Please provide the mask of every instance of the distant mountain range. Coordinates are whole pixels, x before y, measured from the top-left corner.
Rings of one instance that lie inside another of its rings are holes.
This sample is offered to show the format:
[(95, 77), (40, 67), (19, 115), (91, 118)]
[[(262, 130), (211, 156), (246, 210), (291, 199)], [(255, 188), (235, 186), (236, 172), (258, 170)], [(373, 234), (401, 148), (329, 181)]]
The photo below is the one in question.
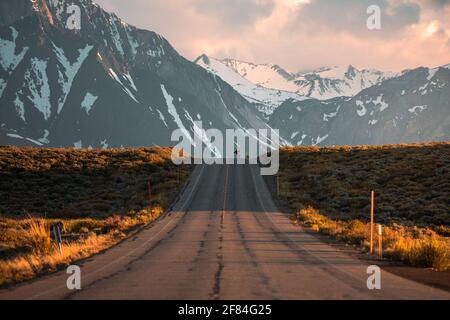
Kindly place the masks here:
[(300, 101), (289, 100), (283, 103), (270, 117), (269, 124), (276, 128), (280, 128), (280, 133), (284, 136), (294, 145), (361, 145), (368, 144), (373, 145), (399, 143), (413, 143), (427, 141), (450, 141), (450, 65), (438, 68), (418, 68), (413, 70), (405, 71), (400, 75), (363, 90), (353, 97), (339, 97), (324, 101), (315, 99)]
[(384, 72), (376, 70), (357, 69), (351, 65), (344, 67), (337, 67), (324, 69), (314, 72), (302, 74), (295, 78), (294, 82), (298, 88), (295, 93), (313, 98), (324, 100), (342, 96), (350, 97), (355, 95), (361, 91), (372, 86), (380, 83), (397, 75), (391, 72)]
[[(192, 63), (179, 55), (166, 39), (154, 32), (139, 29), (127, 24), (115, 15), (105, 11), (91, 0), (54, 1), (46, 0), (1, 0), (0, 8), (0, 144), (41, 146), (110, 147), (153, 145), (175, 145), (170, 139), (173, 129), (184, 128), (209, 143), (204, 130), (210, 128), (224, 130), (228, 128), (279, 128), (283, 144), (310, 145), (377, 144), (450, 139), (449, 66), (434, 69), (420, 68), (396, 74), (374, 70), (359, 70), (351, 66), (343, 68), (323, 68), (313, 71), (292, 73), (275, 64), (261, 65), (229, 59), (217, 59), (202, 55)], [(81, 9), (81, 30), (67, 29), (68, 6), (75, 4)], [(196, 127), (194, 120), (202, 120), (203, 128)]]
[(194, 60), (196, 63), (204, 68), (208, 71), (224, 80), (250, 102), (255, 103), (259, 106), (258, 109), (266, 115), (272, 114), (275, 109), (285, 101), (289, 99), (300, 100), (307, 98), (292, 92), (286, 90), (291, 88), (285, 77), (289, 76), (284, 70), (276, 66), (264, 65), (255, 65), (247, 63), (238, 62), (235, 60), (220, 60), (203, 55)]
[(283, 102), (288, 99), (305, 100), (305, 97), (324, 100), (342, 96), (353, 96), (362, 90), (395, 76), (395, 73), (375, 70), (359, 70), (350, 65), (346, 67), (325, 67), (312, 71), (291, 73), (276, 64), (257, 64), (230, 59), (218, 59), (202, 55), (194, 61), (209, 71), (225, 80), (250, 101), (254, 101), (266, 106), (264, 113), (270, 114)]

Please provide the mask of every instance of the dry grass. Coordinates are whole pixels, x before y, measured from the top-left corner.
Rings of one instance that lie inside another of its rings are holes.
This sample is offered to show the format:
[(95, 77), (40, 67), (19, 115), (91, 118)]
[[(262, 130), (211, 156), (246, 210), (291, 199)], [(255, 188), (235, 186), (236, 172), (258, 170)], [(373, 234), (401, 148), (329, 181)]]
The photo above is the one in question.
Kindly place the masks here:
[(450, 143), (432, 143), (419, 145), (406, 145), (320, 148), (316, 147), (305, 147), (287, 148), (281, 151), (280, 178), (280, 191), (283, 198), (297, 214), (299, 220), (314, 230), (344, 241), (360, 245), (367, 250), (370, 232), (368, 222), (370, 210), (370, 191), (375, 190), (376, 197), (375, 216), (376, 223), (384, 224), (384, 239), (383, 246), (388, 257), (414, 266), (429, 267), (439, 270), (449, 269), (450, 249), (449, 243), (450, 227)]
[[(62, 266), (100, 251), (112, 245), (140, 226), (147, 224), (159, 217), (167, 208), (178, 192), (181, 184), (190, 175), (190, 168), (184, 166), (179, 170), (170, 160), (171, 148), (143, 148), (107, 150), (18, 148), (14, 147), (0, 147), (0, 229), (0, 285), (29, 279), (41, 273), (53, 271)], [(50, 239), (49, 225), (58, 222), (63, 224), (63, 256)], [(151, 180), (151, 203), (149, 199), (148, 180)], [(180, 185), (178, 181), (178, 173), (180, 173)]]
[(65, 266), (74, 261), (85, 258), (101, 251), (116, 243), (120, 238), (120, 236), (115, 237), (111, 234), (105, 235), (90, 234), (87, 238), (75, 242), (62, 244), (62, 254), (57, 250), (44, 254), (33, 254), (21, 255), (12, 259), (0, 260), (0, 284), (6, 284), (30, 279), (39, 274), (57, 270), (61, 266)]
[(33, 219), (31, 216), (28, 220), (29, 227), (28, 238), (29, 243), (35, 254), (41, 255), (43, 254), (47, 254), (51, 252), (53, 247), (51, 238), (50, 233), (50, 226), (45, 220), (41, 219)]
[[(432, 232), (424, 233), (413, 232), (401, 227), (390, 227), (384, 226), (383, 231), (383, 241), (382, 243), (384, 255), (393, 259), (401, 261), (413, 266), (431, 268), (435, 270), (441, 271), (450, 269), (450, 240)], [(336, 239), (361, 246), (365, 251), (369, 251), (370, 241), (370, 224), (357, 220), (344, 221), (338, 220), (333, 220), (325, 216), (320, 214), (318, 210), (310, 207), (300, 210), (297, 214), (297, 218), (303, 225), (308, 227), (317, 232), (328, 235)], [(378, 249), (378, 236), (374, 237), (374, 246)]]
[(330, 217), (343, 220), (350, 219), (367, 220), (370, 209), (370, 191), (375, 190), (376, 212), (377, 222), (388, 224), (395, 223), (407, 226), (429, 227), (445, 236), (450, 235), (450, 143), (433, 143), (420, 145), (403, 145), (323, 148), (313, 147), (299, 147), (283, 149), (280, 156), (280, 188), (284, 197), (294, 209), (310, 206), (315, 207)]

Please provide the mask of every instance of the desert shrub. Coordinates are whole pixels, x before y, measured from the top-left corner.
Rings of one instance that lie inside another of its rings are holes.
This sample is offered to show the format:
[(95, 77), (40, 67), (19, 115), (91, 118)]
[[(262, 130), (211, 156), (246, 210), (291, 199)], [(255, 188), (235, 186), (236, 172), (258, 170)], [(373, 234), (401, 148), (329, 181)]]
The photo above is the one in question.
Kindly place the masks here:
[(448, 245), (445, 241), (434, 238), (424, 238), (420, 239), (404, 238), (399, 237), (397, 240), (389, 250), (390, 255), (395, 258), (408, 264), (415, 266), (432, 268), (436, 270), (446, 270), (450, 268), (450, 258), (449, 253), (450, 249)]
[(375, 201), (377, 221), (387, 224), (396, 223), (426, 226), (447, 237), (450, 224), (450, 217), (448, 209), (448, 200), (450, 196), (450, 172), (448, 160), (450, 156), (450, 142), (410, 145), (367, 146), (353, 147), (290, 147), (282, 149), (280, 155), (280, 189), (282, 197), (294, 211), (308, 205), (323, 211), (326, 216), (344, 220), (350, 217), (365, 222), (369, 220), (370, 202), (370, 191), (375, 189), (376, 197)]
[(46, 221), (37, 219), (30, 217), (28, 223), (28, 238), (29, 244), (32, 248), (36, 254), (45, 254), (50, 253), (53, 249), (52, 241), (50, 234), (50, 225)]
[(342, 233), (343, 238), (347, 241), (351, 243), (360, 244), (362, 243), (370, 237), (370, 226), (363, 222), (359, 220), (353, 220), (345, 224), (347, 225), (343, 228)]
[(115, 215), (108, 217), (104, 222), (104, 229), (105, 227), (108, 232), (111, 229), (120, 229), (121, 227), (124, 223), (125, 217), (123, 217), (119, 215)]

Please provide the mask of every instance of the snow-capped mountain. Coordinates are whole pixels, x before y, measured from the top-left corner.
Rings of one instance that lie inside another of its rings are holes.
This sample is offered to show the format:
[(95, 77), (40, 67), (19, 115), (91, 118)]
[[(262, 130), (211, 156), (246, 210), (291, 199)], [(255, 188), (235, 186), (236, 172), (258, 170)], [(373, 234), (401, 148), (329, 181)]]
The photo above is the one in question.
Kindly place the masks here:
[[(260, 111), (267, 115), (272, 114), (275, 109), (285, 101), (289, 99), (300, 100), (304, 100), (305, 98), (291, 92), (266, 87), (259, 83), (254, 83), (249, 79), (254, 79), (257, 77), (251, 71), (247, 72), (244, 66), (248, 66), (249, 70), (256, 71), (249, 67), (254, 66), (258, 69), (258, 66), (244, 63), (237, 64), (238, 62), (234, 60), (221, 60), (203, 55), (194, 60), (196, 63), (215, 75), (221, 78), (229, 84), (244, 97), (250, 102), (256, 103)], [(265, 81), (266, 83), (270, 82), (272, 78), (268, 78), (270, 73), (276, 74), (279, 81), (287, 72), (283, 72), (267, 67)], [(263, 72), (260, 68), (258, 72)], [(263, 79), (259, 76), (259, 80)]]
[[(91, 0), (73, 0), (69, 2), (57, 0), (2, 0), (0, 19), (0, 144), (44, 146), (111, 147), (151, 145), (175, 145), (170, 140), (172, 131), (177, 128), (185, 128), (205, 139), (204, 130), (210, 127), (221, 129), (232, 128), (267, 128), (267, 124), (255, 105), (244, 98), (222, 79), (180, 56), (167, 40), (154, 32), (138, 29), (124, 22), (115, 15), (106, 12)], [(73, 30), (67, 27), (73, 4), (81, 9), (81, 29)], [(196, 127), (194, 120), (202, 120), (204, 129)]]
[(293, 81), (297, 87), (296, 93), (313, 98), (324, 100), (330, 99), (335, 97), (344, 96), (350, 97), (355, 95), (361, 91), (395, 76), (395, 73), (387, 72), (383, 72), (376, 70), (359, 70), (351, 65), (347, 67), (340, 67), (328, 68), (317, 71), (299, 75)]
[(324, 101), (313, 99), (302, 101), (287, 101), (278, 108), (270, 118), (269, 124), (275, 128), (279, 128), (281, 135), (286, 136), (293, 145), (361, 145), (368, 144), (373, 145), (399, 143), (413, 143), (427, 141), (448, 141), (450, 137), (450, 65), (436, 68), (418, 68), (413, 70), (405, 71), (400, 75), (380, 83), (362, 91), (353, 97), (339, 97)]
[(315, 70), (292, 73), (274, 64), (257, 64), (231, 59), (217, 59), (202, 55), (195, 61), (201, 66), (217, 75), (227, 82), (250, 101), (262, 103), (266, 108), (266, 114), (271, 114), (280, 104), (288, 99), (305, 100), (300, 97), (307, 97), (324, 100), (342, 96), (353, 96), (365, 89), (395, 76), (395, 73), (372, 70), (359, 70), (351, 65), (344, 67), (323, 67)]
[(256, 85), (268, 88), (291, 92), (296, 92), (296, 85), (291, 81), (295, 80), (295, 75), (287, 71), (281, 67), (275, 64), (258, 64), (231, 59), (223, 59), (219, 61), (243, 77)]

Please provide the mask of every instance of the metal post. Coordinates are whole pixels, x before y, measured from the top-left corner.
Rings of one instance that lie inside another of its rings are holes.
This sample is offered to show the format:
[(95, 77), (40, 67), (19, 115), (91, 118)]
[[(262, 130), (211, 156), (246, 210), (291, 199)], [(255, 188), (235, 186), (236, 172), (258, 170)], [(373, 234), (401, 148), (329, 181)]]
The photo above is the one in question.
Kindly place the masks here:
[(373, 254), (374, 250), (373, 246), (374, 226), (374, 191), (372, 191), (371, 194), (371, 206), (370, 229), (370, 254)]
[(58, 236), (58, 244), (60, 252), (61, 256), (63, 252), (62, 251), (62, 236), (60, 227), (58, 224), (57, 228)]
[(62, 240), (62, 236), (60, 227), (58, 223), (55, 223), (51, 228), (53, 232), (54, 241), (55, 241), (57, 245), (60, 252), (61, 255), (62, 253), (62, 244), (61, 246)]

